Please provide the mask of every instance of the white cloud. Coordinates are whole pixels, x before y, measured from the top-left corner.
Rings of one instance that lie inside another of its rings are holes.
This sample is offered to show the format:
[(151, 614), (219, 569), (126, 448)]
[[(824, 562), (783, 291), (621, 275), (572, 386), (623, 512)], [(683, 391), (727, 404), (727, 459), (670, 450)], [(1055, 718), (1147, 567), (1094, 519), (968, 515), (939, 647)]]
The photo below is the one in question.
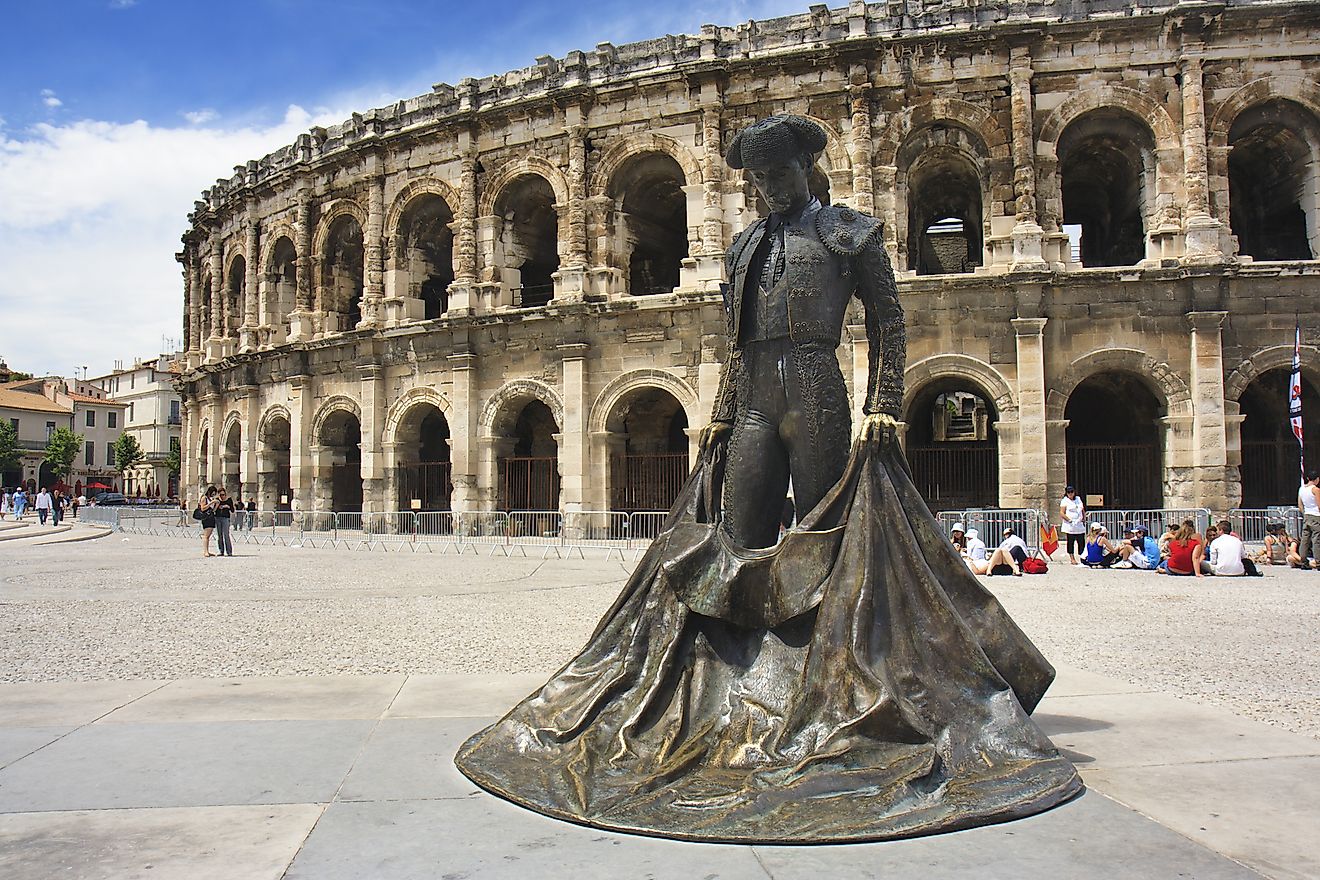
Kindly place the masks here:
[(129, 8), (137, 5), (138, 0), (110, 0), (109, 8), (116, 10)]
[(182, 271), (174, 259), (194, 201), (217, 177), (229, 177), (234, 166), (289, 143), (312, 124), (327, 125), (342, 121), (348, 113), (318, 111), (314, 116), (293, 105), (278, 125), (228, 130), (186, 127), (160, 128), (141, 121), (123, 124), (87, 120), (61, 125), (41, 124), (20, 136), (0, 130), (0, 313), (3, 317), (0, 354), (14, 369), (69, 374), (75, 362), (105, 373), (116, 359), (129, 360), (156, 352), (162, 335), (179, 337), (182, 318)]
[(45, 106), (52, 108), (58, 108), (64, 103), (58, 98), (53, 90), (49, 89), (43, 89), (40, 93)]
[(204, 108), (200, 110), (184, 112), (182, 115), (191, 125), (203, 125), (218, 119), (218, 113), (214, 110), (210, 108)]

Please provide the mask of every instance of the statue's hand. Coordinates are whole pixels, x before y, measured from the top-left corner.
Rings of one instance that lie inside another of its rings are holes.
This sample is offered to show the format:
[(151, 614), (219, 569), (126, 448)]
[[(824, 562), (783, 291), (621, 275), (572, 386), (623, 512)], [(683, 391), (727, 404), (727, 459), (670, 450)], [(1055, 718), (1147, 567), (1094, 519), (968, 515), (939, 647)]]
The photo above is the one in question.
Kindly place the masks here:
[(700, 439), (700, 452), (704, 454), (712, 447), (727, 437), (732, 427), (728, 422), (715, 421), (707, 425), (703, 430)]
[(866, 441), (878, 441), (884, 445), (895, 443), (897, 436), (898, 422), (892, 415), (881, 413), (874, 413), (866, 416), (861, 425), (860, 438)]

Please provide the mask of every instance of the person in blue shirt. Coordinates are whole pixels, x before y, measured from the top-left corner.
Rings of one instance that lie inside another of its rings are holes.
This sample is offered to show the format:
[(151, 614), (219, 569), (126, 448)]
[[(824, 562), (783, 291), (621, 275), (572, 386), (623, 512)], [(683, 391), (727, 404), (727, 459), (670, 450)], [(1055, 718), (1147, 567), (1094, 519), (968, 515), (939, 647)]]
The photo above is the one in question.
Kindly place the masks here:
[(1133, 545), (1135, 550), (1128, 558), (1135, 568), (1143, 570), (1154, 570), (1160, 565), (1161, 555), (1158, 543), (1154, 538), (1149, 535), (1147, 526), (1139, 524), (1134, 527)]

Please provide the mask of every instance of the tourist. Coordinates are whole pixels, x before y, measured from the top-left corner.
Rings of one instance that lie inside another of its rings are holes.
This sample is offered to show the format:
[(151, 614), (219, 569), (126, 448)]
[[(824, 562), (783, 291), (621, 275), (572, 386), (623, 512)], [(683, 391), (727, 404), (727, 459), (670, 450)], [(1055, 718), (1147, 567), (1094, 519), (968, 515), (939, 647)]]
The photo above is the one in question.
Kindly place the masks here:
[(959, 522), (952, 527), (950, 535), (952, 544), (956, 547), (960, 554), (965, 553), (967, 544), (965, 523)]
[(1303, 523), (1298, 553), (1305, 559), (1309, 559), (1309, 568), (1320, 569), (1320, 484), (1320, 471), (1313, 470), (1306, 473), (1306, 481), (1298, 490), (1298, 507), (1302, 515)]
[(14, 494), (13, 503), (14, 516), (16, 520), (22, 520), (25, 514), (28, 501), (27, 494), (23, 486), (18, 486)]
[(1248, 561), (1244, 545), (1240, 538), (1231, 532), (1231, 523), (1222, 520), (1217, 528), (1218, 534), (1210, 543), (1210, 556), (1209, 561), (1210, 573), (1216, 576), (1231, 577), (1244, 576), (1248, 574), (1244, 563)]
[(229, 498), (225, 489), (220, 487), (218, 494), (218, 499), (214, 508), (218, 548), (221, 556), (233, 556), (231, 529), (231, 520), (235, 511), (235, 506), (233, 500)]
[(1101, 522), (1092, 522), (1085, 542), (1082, 561), (1086, 566), (1093, 568), (1108, 568), (1121, 560), (1122, 556), (1117, 550), (1116, 545), (1109, 540), (1107, 528)]
[(1257, 563), (1268, 565), (1285, 565), (1301, 568), (1304, 563), (1298, 551), (1297, 541), (1288, 534), (1286, 524), (1282, 522), (1273, 522), (1267, 524), (1263, 550), (1254, 558)]
[(1185, 520), (1169, 542), (1170, 554), (1164, 569), (1169, 575), (1201, 577), (1204, 549), (1200, 536), (1195, 529), (1195, 523), (1190, 520)]
[(234, 532), (242, 531), (246, 513), (246, 509), (240, 497), (240, 493), (236, 493), (231, 499), (231, 503), (233, 508), (232, 527)]
[(79, 495), (72, 495), (70, 499), (70, 510), (73, 518), (76, 520), (79, 507), (84, 503)]
[(39, 519), (41, 525), (46, 525), (51, 507), (51, 497), (45, 486), (42, 487), (36, 499), (35, 506), (37, 510)]
[(1082, 553), (1086, 539), (1085, 510), (1084, 504), (1078, 496), (1074, 486), (1070, 485), (1065, 488), (1065, 495), (1060, 501), (1061, 530), (1066, 537), (1067, 552), (1070, 564), (1079, 565), (1078, 556)]
[(1133, 568), (1143, 570), (1155, 570), (1159, 566), (1162, 556), (1159, 544), (1149, 533), (1147, 526), (1138, 524), (1134, 528), (1132, 543), (1133, 552), (1127, 557)]
[(247, 515), (245, 519), (247, 531), (251, 532), (255, 523), (257, 515), (257, 504), (254, 497), (251, 495), (246, 503), (246, 513)]
[(215, 508), (218, 503), (216, 486), (209, 486), (206, 491), (204, 496), (199, 502), (197, 510), (201, 514), (203, 557), (210, 557), (216, 555), (210, 552), (211, 537), (217, 526), (217, 519), (215, 513)]
[(62, 490), (56, 489), (53, 494), (51, 500), (51, 505), (52, 525), (59, 526), (63, 516), (65, 500)]
[(1012, 527), (1006, 527), (1003, 532), (1003, 540), (990, 557), (988, 561), (988, 575), (1022, 575), (1021, 565), (1028, 558), (1028, 549), (1024, 540), (1016, 535)]
[(965, 535), (965, 548), (962, 554), (965, 562), (974, 573), (980, 575), (987, 574), (990, 567), (985, 543), (980, 539), (978, 529), (968, 529)]
[(12, 503), (12, 496), (7, 488), (0, 488), (0, 521), (3, 521), (10, 512)]

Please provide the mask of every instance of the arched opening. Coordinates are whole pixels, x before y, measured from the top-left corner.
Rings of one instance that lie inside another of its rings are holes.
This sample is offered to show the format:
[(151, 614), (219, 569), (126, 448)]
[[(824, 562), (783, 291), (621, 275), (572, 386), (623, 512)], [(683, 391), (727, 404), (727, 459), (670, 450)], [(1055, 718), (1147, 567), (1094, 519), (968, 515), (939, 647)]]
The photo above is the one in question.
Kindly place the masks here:
[(291, 428), (288, 420), (280, 415), (269, 419), (263, 427), (260, 438), (261, 446), (258, 483), (259, 506), (261, 510), (290, 510), (292, 500), (291, 473)]
[(212, 337), (212, 300), (211, 296), (212, 278), (209, 273), (204, 273), (201, 277), (201, 326), (200, 330), (201, 342)]
[(448, 290), (454, 279), (453, 262), (453, 234), (450, 225), (455, 217), (447, 202), (437, 194), (424, 194), (411, 200), (402, 214), (395, 240), (396, 296), (406, 290), (406, 296), (422, 300), (426, 319), (440, 318), (448, 309)]
[(1229, 131), (1228, 167), (1231, 229), (1238, 240), (1239, 253), (1261, 260), (1311, 260), (1320, 250), (1320, 229), (1316, 229), (1320, 218), (1320, 180), (1315, 152), (1320, 143), (1320, 128), (1309, 112), (1293, 102), (1277, 99), (1253, 107), (1239, 114)]
[(239, 328), (243, 321), (246, 290), (246, 260), (242, 255), (238, 255), (231, 261), (227, 278), (226, 289), (226, 335), (237, 338)]
[(209, 428), (202, 430), (198, 452), (198, 460), (199, 464), (198, 477), (203, 492), (210, 484), (209, 453), (210, 442), (209, 441)]
[[(1239, 398), (1240, 413), (1244, 417), (1241, 426), (1241, 465), (1242, 507), (1255, 508), (1277, 505), (1296, 506), (1301, 473), (1298, 444), (1289, 422), (1290, 367), (1265, 371), (1250, 383)], [(1320, 465), (1320, 404), (1316, 387), (1307, 376), (1303, 374), (1301, 386), (1303, 404), (1303, 435), (1306, 440), (1306, 459), (1308, 468)]]
[(241, 489), (241, 429), (238, 422), (233, 422), (224, 437), (221, 460), (221, 484), (232, 497), (239, 497)]
[(447, 511), (451, 509), (452, 479), (450, 429), (446, 418), (438, 408), (430, 404), (418, 404), (407, 411), (400, 423), (396, 436), (396, 510)]
[(556, 438), (559, 428), (549, 407), (539, 400), (530, 400), (522, 406), (503, 445), (508, 452), (499, 458), (498, 489), (498, 507), (502, 510), (559, 510), (560, 476), (558, 469), (558, 444)]
[(344, 410), (337, 410), (326, 418), (322, 426), (318, 440), (321, 447), (322, 466), (317, 469), (323, 475), (327, 469), (324, 464), (329, 464), (328, 509), (337, 512), (361, 512), (363, 496), (361, 470), (361, 429), (358, 417), (352, 413)]
[(934, 381), (915, 395), (908, 411), (905, 449), (914, 484), (933, 511), (997, 506), (999, 497), (998, 442), (994, 427), (997, 415), (989, 396), (975, 384), (955, 378)]
[(983, 263), (982, 220), (982, 194), (979, 171), (973, 159), (960, 149), (945, 144), (918, 155), (908, 171), (907, 187), (908, 251), (909, 268), (921, 275), (967, 273)]
[(1080, 226), (1080, 253), (1082, 264), (1087, 267), (1134, 265), (1145, 257), (1145, 217), (1150, 214), (1146, 207), (1154, 192), (1154, 138), (1145, 124), (1124, 112), (1108, 107), (1087, 112), (1069, 124), (1060, 136), (1057, 149), (1065, 225)]
[(267, 289), (266, 312), (264, 323), (271, 328), (280, 328), (283, 332), (275, 341), (283, 341), (291, 331), (290, 315), (294, 310), (296, 302), (296, 265), (297, 255), (294, 243), (286, 236), (280, 236), (272, 250), (270, 264), (266, 273)]
[(320, 293), (326, 332), (353, 330), (362, 318), (361, 301), (364, 288), (364, 250), (362, 228), (352, 215), (342, 214), (333, 221), (326, 241)]
[(1124, 372), (1105, 372), (1088, 377), (1073, 390), (1065, 405), (1067, 461), (1067, 480), (1091, 508), (1124, 509), (1158, 509), (1163, 507), (1163, 466), (1161, 418), (1165, 415), (1162, 403), (1139, 376)]
[(657, 388), (640, 388), (618, 401), (607, 418), (606, 425), (611, 446), (610, 473), (610, 509), (616, 511), (666, 511), (670, 509), (688, 475), (689, 447), (686, 413), (677, 399), (665, 390)]
[(515, 305), (522, 307), (544, 306), (553, 296), (553, 275), (559, 268), (558, 223), (553, 189), (547, 179), (530, 173), (513, 181), (500, 196), (496, 211), (503, 220), (502, 242), (506, 282), (515, 292)]
[(672, 157), (662, 153), (646, 153), (633, 158), (623, 165), (611, 181), (610, 194), (615, 200), (623, 222), (624, 252), (628, 254), (627, 290), (631, 295), (667, 294), (679, 285), (681, 263), (688, 255), (688, 235), (683, 169)]

